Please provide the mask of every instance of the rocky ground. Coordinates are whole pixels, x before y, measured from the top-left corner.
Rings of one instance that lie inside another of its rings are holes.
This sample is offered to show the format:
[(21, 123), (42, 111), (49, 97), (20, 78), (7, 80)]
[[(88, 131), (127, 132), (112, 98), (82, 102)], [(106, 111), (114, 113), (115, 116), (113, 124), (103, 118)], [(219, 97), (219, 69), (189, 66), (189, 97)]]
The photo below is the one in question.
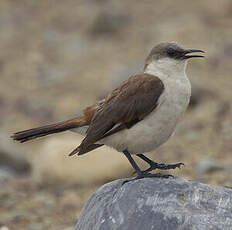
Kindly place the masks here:
[(151, 47), (161, 41), (177, 41), (186, 47), (206, 50), (206, 60), (192, 60), (187, 69), (193, 88), (191, 104), (174, 137), (167, 143), (149, 156), (157, 161), (165, 163), (184, 162), (185, 166), (180, 170), (170, 172), (177, 176), (206, 183), (232, 187), (232, 127), (231, 112), (232, 84), (231, 77), (232, 67), (231, 63), (232, 55), (232, 2), (228, 0), (187, 1), (183, 0), (173, 1), (169, 0), (159, 1), (146, 0), (135, 3), (135, 1), (75, 0), (62, 1), (2, 0), (0, 4), (0, 127), (0, 229), (28, 229), (35, 230), (50, 229), (71, 230), (88, 198), (101, 184), (114, 179), (131, 175), (132, 170), (124, 156), (108, 148), (104, 147), (82, 157), (67, 157), (68, 153), (80, 143), (81, 137), (71, 133), (60, 134), (21, 145), (9, 140), (9, 136), (16, 131), (70, 118), (78, 114), (81, 109), (106, 95), (115, 85), (142, 69), (142, 64)]

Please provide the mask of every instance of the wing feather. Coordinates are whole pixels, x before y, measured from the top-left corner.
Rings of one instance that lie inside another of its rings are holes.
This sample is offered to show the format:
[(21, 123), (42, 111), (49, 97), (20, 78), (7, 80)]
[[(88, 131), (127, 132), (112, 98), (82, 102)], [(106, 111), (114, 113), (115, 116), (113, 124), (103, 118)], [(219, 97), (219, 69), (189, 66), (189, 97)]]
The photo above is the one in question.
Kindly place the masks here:
[(126, 128), (130, 128), (145, 117), (150, 113), (157, 107), (160, 96), (164, 90), (164, 86), (162, 82), (159, 78), (149, 74), (142, 73), (131, 77), (117, 88), (107, 97), (103, 100), (93, 118), (90, 124), (85, 137), (80, 145), (75, 152), (79, 151), (79, 155), (85, 153), (85, 149), (89, 146), (95, 143), (105, 137), (113, 134), (122, 130)]

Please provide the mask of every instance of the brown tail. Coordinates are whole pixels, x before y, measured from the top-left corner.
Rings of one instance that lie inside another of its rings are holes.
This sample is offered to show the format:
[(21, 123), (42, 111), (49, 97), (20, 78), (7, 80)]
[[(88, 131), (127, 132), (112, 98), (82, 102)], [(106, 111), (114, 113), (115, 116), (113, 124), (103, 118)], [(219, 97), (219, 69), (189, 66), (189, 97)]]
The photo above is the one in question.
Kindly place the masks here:
[(16, 140), (22, 143), (27, 141), (33, 139), (51, 134), (65, 131), (73, 128), (77, 128), (88, 124), (84, 118), (85, 117), (79, 117), (77, 118), (72, 119), (62, 122), (61, 122), (54, 124), (43, 126), (40, 127), (27, 130), (14, 133), (11, 137), (15, 140)]

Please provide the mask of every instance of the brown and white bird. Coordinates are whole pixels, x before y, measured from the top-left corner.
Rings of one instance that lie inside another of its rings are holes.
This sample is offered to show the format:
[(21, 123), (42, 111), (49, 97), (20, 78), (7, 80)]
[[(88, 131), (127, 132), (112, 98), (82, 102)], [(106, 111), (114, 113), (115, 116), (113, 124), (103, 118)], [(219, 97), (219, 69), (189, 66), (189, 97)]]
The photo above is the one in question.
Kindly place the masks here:
[[(132, 76), (127, 80), (122, 83), (105, 98), (97, 103), (86, 108), (81, 116), (66, 121), (27, 130), (15, 133), (12, 137), (15, 140), (22, 142), (51, 134), (70, 130), (82, 134), (84, 138), (80, 145), (69, 154), (70, 156), (76, 154), (81, 155), (104, 145), (109, 146), (120, 152), (123, 152), (135, 170), (139, 178), (156, 175), (148, 173), (154, 169), (173, 169), (182, 165), (182, 163), (168, 165), (155, 163), (142, 154), (155, 149), (168, 140), (173, 133), (178, 122), (188, 106), (191, 94), (191, 86), (185, 72), (187, 61), (191, 58), (204, 56), (192, 54), (198, 52), (204, 53), (204, 51), (195, 49), (185, 49), (177, 44), (173, 43), (160, 43), (152, 49), (145, 61), (143, 72)], [(147, 162), (150, 166), (147, 170), (141, 171), (131, 155), (135, 154), (142, 159)]]

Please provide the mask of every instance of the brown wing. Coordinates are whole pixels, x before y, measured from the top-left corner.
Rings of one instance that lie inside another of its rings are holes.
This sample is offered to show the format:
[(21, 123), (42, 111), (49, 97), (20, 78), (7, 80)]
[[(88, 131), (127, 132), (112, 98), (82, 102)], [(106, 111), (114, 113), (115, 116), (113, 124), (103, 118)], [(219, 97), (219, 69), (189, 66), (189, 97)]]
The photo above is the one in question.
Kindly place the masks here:
[(158, 100), (164, 89), (164, 85), (160, 79), (152, 75), (142, 73), (131, 77), (112, 92), (100, 105), (98, 110), (95, 114), (88, 128), (86, 136), (78, 148), (73, 151), (70, 155), (72, 155), (77, 152), (80, 155), (84, 153), (86, 148), (105, 137), (117, 132), (121, 130), (127, 128), (131, 128), (135, 124), (141, 120), (153, 110), (155, 109), (158, 104)]

